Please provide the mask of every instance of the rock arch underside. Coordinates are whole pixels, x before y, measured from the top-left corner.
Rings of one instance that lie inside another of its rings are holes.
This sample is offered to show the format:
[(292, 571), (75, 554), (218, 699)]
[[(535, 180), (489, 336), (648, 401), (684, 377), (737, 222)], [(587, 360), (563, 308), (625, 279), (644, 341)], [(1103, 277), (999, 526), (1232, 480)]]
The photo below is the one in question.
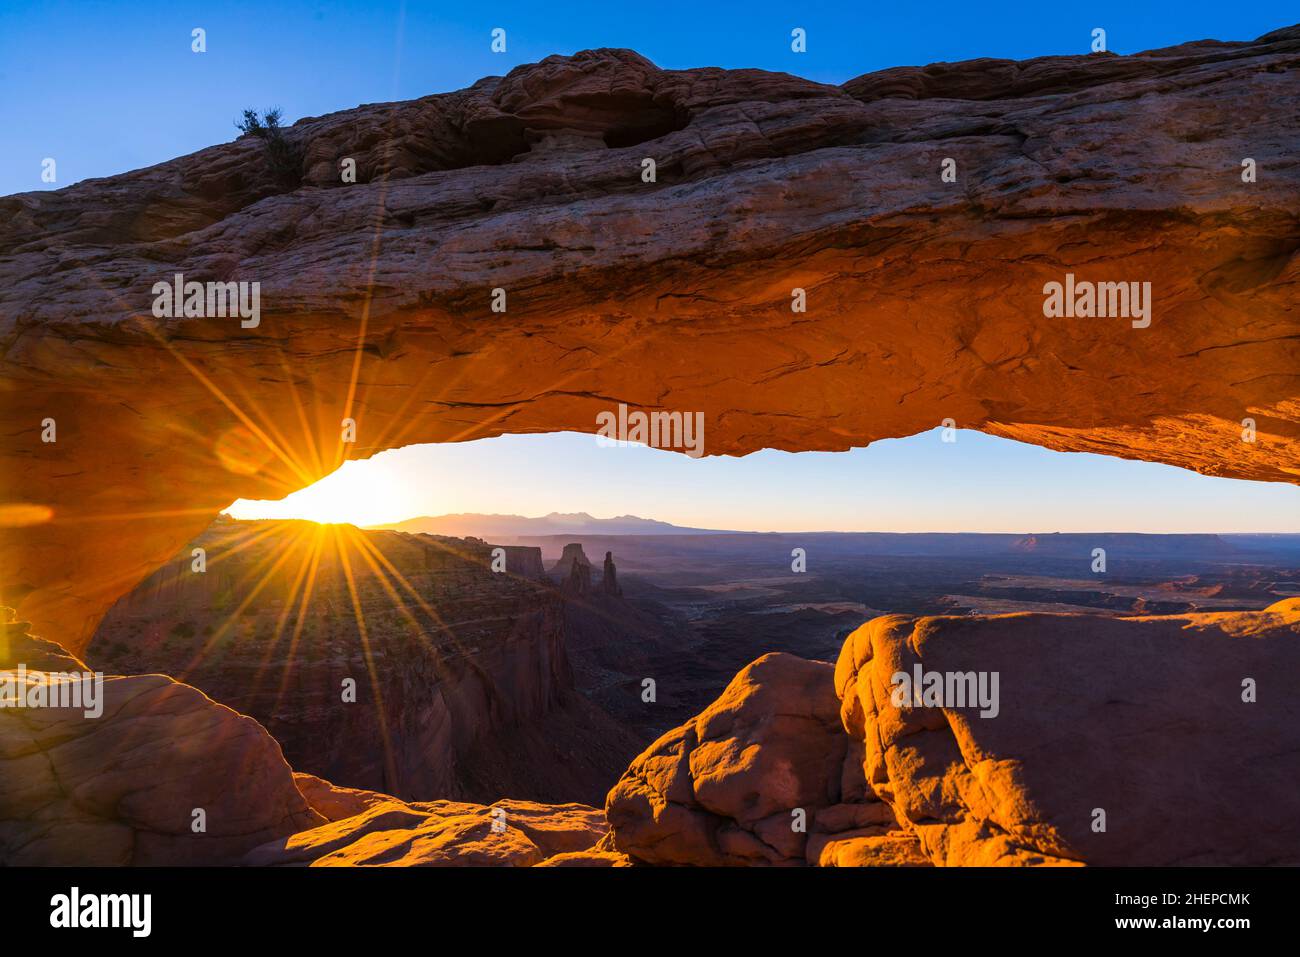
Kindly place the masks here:
[[(560, 430), (596, 431), (598, 413), (617, 407), (704, 412), (706, 454), (845, 449), (929, 429), (944, 422), (1055, 449), (1142, 459), (1237, 479), (1300, 483), (1300, 26), (1244, 43), (1205, 41), (1145, 53), (895, 67), (833, 86), (756, 70), (662, 70), (630, 50), (600, 50), (547, 59), (456, 92), (302, 119), (284, 132), (301, 163), (287, 181), (252, 135), (132, 173), (0, 199), (0, 307), (3, 405), (0, 583), (19, 620), (4, 626), (7, 659), (56, 664), (81, 656), (103, 613), (239, 498), (281, 497), (353, 459), (403, 445)], [(850, 638), (837, 668), (770, 655), (744, 671), (711, 709), (643, 754), (611, 793), (603, 855), (650, 862), (977, 863), (1274, 863), (1300, 860), (1296, 801), (1300, 612), (1292, 601), (1263, 612), (1069, 624), (1106, 649), (1086, 674), (1111, 699), (1149, 695), (1165, 737), (1127, 733), (1095, 700), (1019, 713), (989, 732), (975, 722), (892, 711), (879, 673), (885, 662), (970, 660), (972, 647), (1015, 667), (1057, 668), (1075, 652), (1042, 619), (877, 619)], [(301, 781), (257, 762), (244, 796), (258, 801), (209, 856), (350, 860), (342, 835), (357, 828), (417, 828), (432, 810)], [(1150, 819), (1120, 821), (1109, 844), (1096, 842), (1066, 793), (1093, 751), (1119, 743), (1132, 760), (1209, 747), (1200, 774), (1150, 773), (1098, 785), (1118, 807), (1146, 786), (1167, 809), (1190, 803), (1223, 835), (1221, 853), (1172, 824), (1150, 839)], [(190, 740), (240, 741), (284, 764), (255, 721), (229, 729), (202, 694), (165, 678), (117, 677), (116, 720), (127, 721), (151, 699), (193, 719)], [(260, 325), (242, 329), (238, 318), (153, 318), (154, 283), (185, 280), (260, 282)], [(118, 861), (203, 860), (141, 797), (122, 812), (117, 796), (96, 811)], [(1152, 321), (1044, 316), (1044, 284), (1150, 281)], [(796, 771), (794, 791), (757, 810), (735, 748), (758, 739)], [(1288, 677), (1290, 693), (1216, 736), (1244, 668)], [(516, 863), (578, 852), (592, 821), (569, 818), (574, 839), (520, 838)], [(1251, 830), (1230, 807), (1243, 774), (1278, 817)], [(0, 836), (15, 857), (57, 859), (72, 838)], [(816, 812), (812, 836), (793, 842), (773, 822), (794, 799)], [(66, 729), (35, 723), (15, 762), (66, 740)], [(444, 811), (451, 830), (482, 823), (468, 806)], [(9, 795), (36, 817), (69, 812)], [(339, 181), (343, 157), (356, 160), (356, 183)], [(340, 442), (342, 419), (356, 420), (357, 443)], [(1214, 792), (1199, 802), (1180, 790), (1194, 781)], [(806, 289), (807, 312), (791, 311), (792, 289)], [(167, 758), (182, 766), (194, 752), (177, 744)], [(956, 160), (956, 183), (940, 179), (944, 159)], [(490, 309), (495, 288), (506, 290), (506, 312)], [(642, 159), (655, 159), (655, 182), (642, 180)]]

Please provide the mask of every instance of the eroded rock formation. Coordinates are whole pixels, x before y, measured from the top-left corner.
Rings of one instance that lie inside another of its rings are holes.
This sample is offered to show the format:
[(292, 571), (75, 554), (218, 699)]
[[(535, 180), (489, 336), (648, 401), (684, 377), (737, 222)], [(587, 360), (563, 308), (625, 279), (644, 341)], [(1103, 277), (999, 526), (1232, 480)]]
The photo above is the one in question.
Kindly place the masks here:
[[(825, 685), (826, 664), (768, 655), (744, 670), (716, 703), (692, 722), (667, 734), (638, 758), (607, 798), (612, 844), (638, 862), (706, 865), (765, 862), (844, 866), (930, 863), (948, 866), (1206, 865), (1257, 866), (1300, 864), (1300, 800), (1293, 785), (1300, 773), (1300, 599), (1288, 599), (1263, 611), (1124, 618), (1045, 614), (914, 618), (897, 615), (878, 617), (848, 636), (835, 669), (833, 690)], [(896, 695), (895, 674), (913, 675), (916, 669), (945, 676), (998, 674), (996, 707)], [(837, 793), (815, 764), (847, 752)], [(808, 808), (809, 833), (805, 843), (789, 833), (789, 815), (798, 807)], [(837, 742), (824, 717), (837, 705), (850, 742)]]
[[(1294, 483), (1300, 475), (1300, 327), (1295, 310), (1300, 238), (1300, 29), (1292, 27), (1248, 43), (1205, 42), (1145, 53), (963, 63), (889, 70), (835, 87), (753, 70), (662, 70), (631, 51), (603, 50), (547, 59), (459, 92), (302, 119), (285, 132), (303, 161), (288, 187), (253, 136), (128, 174), (0, 199), (0, 374), (7, 427), (0, 443), (1, 583), (24, 616), (80, 652), (104, 611), (237, 497), (282, 496), (353, 458), (402, 444), (563, 429), (596, 431), (597, 415), (616, 406), (705, 414), (704, 452), (737, 455), (763, 448), (836, 450), (951, 423), (1051, 447), (1150, 459), (1220, 475)], [(260, 323), (252, 329), (231, 318), (154, 319), (152, 287), (179, 274), (191, 281), (260, 282)], [(1042, 288), (1069, 274), (1084, 282), (1152, 282), (1151, 326), (1135, 329), (1126, 318), (1045, 318)], [(341, 158), (356, 159), (358, 182), (340, 181)], [(490, 310), (494, 288), (508, 296), (504, 314)], [(344, 419), (356, 421), (356, 444), (343, 441)], [(1243, 159), (1257, 163), (1256, 181), (1243, 182)], [(1242, 442), (1243, 420), (1253, 420), (1258, 440)], [(956, 182), (940, 178), (946, 158), (955, 160)], [(644, 158), (656, 161), (655, 182), (642, 179)], [(791, 311), (803, 289), (807, 312)]]
[(561, 557), (551, 569), (551, 574), (560, 586), (562, 592), (568, 597), (585, 597), (590, 595), (592, 590), (591, 573), (591, 564), (580, 543), (565, 544)]
[(617, 581), (616, 567), (612, 557), (612, 552), (607, 551), (603, 562), (603, 573), (600, 590), (603, 595), (610, 597), (622, 597), (622, 590)]
[[(864, 743), (866, 776), (939, 864), (1067, 863), (1173, 865), (1263, 865), (1300, 863), (1300, 808), (1294, 784), (1300, 772), (1300, 599), (1289, 599), (1260, 612), (1129, 618), (1031, 614), (964, 618), (879, 617), (848, 638), (835, 671), (845, 728)], [(999, 673), (1000, 705), (996, 717), (979, 717), (980, 708), (899, 707), (891, 695), (894, 672), (912, 673), (918, 663), (927, 673)]]
[(540, 548), (535, 546), (498, 546), (504, 549), (506, 556), (506, 573), (519, 578), (538, 581), (546, 581), (547, 577), (544, 568)]
[(609, 830), (600, 811), (580, 804), (548, 805), (503, 799), (490, 806), (440, 800), (410, 803), (376, 792), (339, 789), (320, 779), (295, 775), (304, 796), (327, 820), (321, 826), (270, 842), (249, 852), (243, 864), (266, 866), (511, 866), (626, 866), (623, 856), (595, 848)]
[(856, 863), (923, 862), (914, 838), (901, 833), (892, 811), (873, 794), (863, 778), (861, 750), (842, 734), (830, 665), (780, 653), (764, 655), (741, 671), (717, 700), (691, 722), (666, 734), (639, 756), (609, 794), (606, 805), (613, 847), (640, 863), (712, 866), (838, 864), (851, 855)]

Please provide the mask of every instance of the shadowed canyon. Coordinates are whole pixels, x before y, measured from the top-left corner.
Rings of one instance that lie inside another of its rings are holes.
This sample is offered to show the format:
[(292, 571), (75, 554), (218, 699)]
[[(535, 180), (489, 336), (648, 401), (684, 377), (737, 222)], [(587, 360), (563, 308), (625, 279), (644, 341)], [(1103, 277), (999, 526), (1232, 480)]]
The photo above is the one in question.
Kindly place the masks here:
[[(8, 427), (0, 438), (0, 663), (7, 693), (41, 706), (0, 708), (0, 861), (10, 864), (105, 864), (643, 866), (1300, 865), (1300, 536), (749, 534), (634, 521), (573, 535), (456, 520), (453, 532), (229, 519), (235, 499), (279, 498), (385, 449), (520, 433), (594, 431), (611, 408), (702, 415), (706, 455), (845, 450), (946, 425), (1061, 450), (1144, 460), (1232, 479), (1300, 485), (1300, 26), (1246, 42), (1201, 41), (1144, 53), (970, 61), (883, 70), (833, 86), (760, 70), (666, 70), (621, 48), (554, 56), (452, 93), (304, 118), (283, 130), (288, 169), (256, 134), (138, 171), (0, 199), (0, 383)], [(260, 282), (260, 316), (155, 315), (155, 284)], [(1047, 286), (1150, 280), (1147, 316), (1048, 314)]]

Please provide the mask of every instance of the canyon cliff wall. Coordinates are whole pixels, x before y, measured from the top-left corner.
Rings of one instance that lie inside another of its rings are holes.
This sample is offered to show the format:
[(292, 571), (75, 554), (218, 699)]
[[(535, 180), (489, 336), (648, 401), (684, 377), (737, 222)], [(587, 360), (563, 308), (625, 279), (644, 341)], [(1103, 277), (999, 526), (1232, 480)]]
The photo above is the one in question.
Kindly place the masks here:
[(533, 546), (502, 546), (506, 554), (506, 571), (511, 575), (521, 578), (539, 581), (545, 581), (546, 577), (540, 548)]
[[(520, 734), (567, 706), (576, 695), (564, 640), (562, 600), (551, 586), (491, 569), (490, 545), (477, 541), (312, 526), (303, 522), (220, 522), (194, 541), (109, 611), (87, 653), (90, 662), (111, 673), (165, 672), (200, 688), (210, 697), (258, 720), (280, 744), (290, 765), (343, 785), (380, 791), (411, 799), (527, 797), (514, 790), (511, 767), (472, 767), (496, 763), (492, 740)], [(518, 549), (515, 554), (524, 569), (540, 564), (539, 550)], [(505, 792), (483, 795), (474, 782), (488, 773)], [(206, 549), (208, 566), (202, 573), (193, 569), (192, 548)]]

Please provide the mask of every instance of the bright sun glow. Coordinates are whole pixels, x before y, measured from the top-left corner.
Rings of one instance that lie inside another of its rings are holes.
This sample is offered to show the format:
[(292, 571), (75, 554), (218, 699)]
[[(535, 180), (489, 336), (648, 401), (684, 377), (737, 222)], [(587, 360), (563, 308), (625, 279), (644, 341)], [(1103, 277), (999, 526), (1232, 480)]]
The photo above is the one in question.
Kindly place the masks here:
[(237, 517), (243, 519), (279, 519), (300, 518), (322, 523), (350, 523), (361, 527), (408, 518), (419, 512), (420, 504), (412, 497), (412, 489), (404, 477), (381, 469), (367, 468), (363, 461), (350, 461), (323, 479), (278, 501), (241, 501), (229, 511)]

